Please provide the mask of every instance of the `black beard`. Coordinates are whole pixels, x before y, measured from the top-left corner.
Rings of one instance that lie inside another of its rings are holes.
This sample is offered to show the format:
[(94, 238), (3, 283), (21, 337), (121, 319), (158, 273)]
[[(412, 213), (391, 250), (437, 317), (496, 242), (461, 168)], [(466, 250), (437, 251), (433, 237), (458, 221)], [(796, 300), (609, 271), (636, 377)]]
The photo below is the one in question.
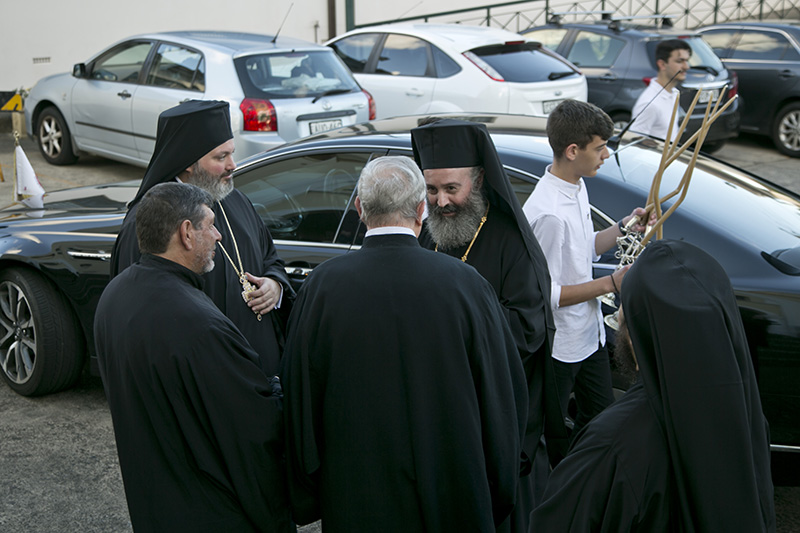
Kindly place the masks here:
[(215, 201), (219, 202), (232, 192), (234, 187), (233, 180), (223, 182), (222, 178), (229, 176), (232, 173), (226, 173), (220, 176), (213, 175), (200, 166), (200, 164), (195, 164), (189, 177), (186, 181), (191, 184), (201, 188), (208, 192)]
[[(470, 242), (474, 236), (486, 211), (487, 203), (481, 190), (473, 187), (466, 201), (462, 205), (452, 204), (442, 207), (428, 203), (428, 211), (427, 226), (433, 240), (441, 247), (445, 249), (453, 249), (464, 245)], [(454, 216), (444, 216), (443, 213), (454, 213)]]
[(620, 322), (618, 332), (617, 330), (614, 345), (614, 352), (613, 357), (616, 368), (619, 374), (626, 380), (629, 385), (635, 381), (638, 375), (637, 365), (628, 329), (623, 316)]

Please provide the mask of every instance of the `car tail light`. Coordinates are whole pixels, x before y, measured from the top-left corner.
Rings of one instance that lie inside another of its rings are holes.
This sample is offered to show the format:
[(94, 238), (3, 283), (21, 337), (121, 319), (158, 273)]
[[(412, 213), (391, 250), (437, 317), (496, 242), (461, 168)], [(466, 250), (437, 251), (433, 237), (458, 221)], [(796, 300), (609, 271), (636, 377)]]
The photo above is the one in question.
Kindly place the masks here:
[(367, 91), (362, 89), (362, 91), (366, 96), (368, 100), (369, 112), (369, 116), (368, 120), (376, 120), (376, 107), (374, 99), (371, 94)]
[(653, 78), (649, 77), (646, 77), (642, 78), (642, 80), (645, 85), (645, 86), (649, 86)]
[(244, 119), (244, 131), (277, 131), (277, 120), (274, 106), (269, 100), (253, 99), (248, 98), (243, 100), (240, 106)]
[(505, 81), (501, 74), (497, 71), (490, 65), (482, 59), (476, 54), (470, 51), (468, 51), (463, 53), (464, 56), (474, 64), (490, 78), (496, 81)]
[(733, 71), (729, 71), (731, 78), (731, 85), (728, 91), (728, 99), (732, 99), (734, 97), (738, 94), (738, 75)]

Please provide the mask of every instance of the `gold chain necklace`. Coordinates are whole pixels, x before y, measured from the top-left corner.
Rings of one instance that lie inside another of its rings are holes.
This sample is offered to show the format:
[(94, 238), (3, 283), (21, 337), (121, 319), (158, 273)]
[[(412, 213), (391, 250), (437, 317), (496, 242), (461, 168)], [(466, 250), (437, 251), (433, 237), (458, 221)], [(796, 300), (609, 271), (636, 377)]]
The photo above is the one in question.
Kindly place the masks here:
[[(489, 210), (489, 206), (488, 205), (486, 211), (484, 215), (481, 219), (479, 226), (476, 231), (465, 253), (461, 258), (461, 262), (466, 262), (468, 256), (474, 243), (478, 236), (483, 226), (487, 219)], [(437, 243), (434, 250), (436, 252), (438, 252), (438, 243)]]
[[(249, 294), (257, 289), (248, 280), (244, 271), (240, 254), (236, 240), (226, 213), (221, 202), (217, 202), (219, 206), (224, 218), (231, 237), (238, 262), (238, 268), (225, 248), (220, 240), (218, 243), (221, 249), (229, 261), (243, 288), (242, 295), (244, 301), (249, 302), (253, 297)], [(258, 321), (263, 320), (261, 315), (258, 311), (253, 310), (257, 317)]]

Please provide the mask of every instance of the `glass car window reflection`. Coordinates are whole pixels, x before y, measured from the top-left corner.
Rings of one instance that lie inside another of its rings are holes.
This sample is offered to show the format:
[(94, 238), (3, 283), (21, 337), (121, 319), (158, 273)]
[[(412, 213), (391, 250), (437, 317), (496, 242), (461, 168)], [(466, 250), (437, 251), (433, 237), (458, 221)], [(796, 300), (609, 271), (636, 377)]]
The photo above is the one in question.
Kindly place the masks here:
[(174, 45), (165, 43), (160, 45), (156, 55), (147, 80), (147, 84), (162, 87), (190, 90), (202, 90), (204, 86), (204, 74), (200, 69), (204, 57), (199, 52)]
[(336, 53), (345, 63), (353, 73), (363, 73), (375, 43), (381, 34), (374, 33), (372, 34), (359, 34), (348, 37), (331, 44), (330, 45)]
[(96, 80), (133, 83), (137, 83), (140, 73), (152, 47), (152, 42), (134, 42), (124, 44), (106, 53), (95, 61), (92, 68), (91, 78)]
[(381, 74), (412, 76), (423, 76), (427, 73), (428, 61), (427, 42), (414, 37), (396, 34), (391, 34), (387, 38), (381, 51), (376, 68), (376, 73)]
[(567, 59), (576, 65), (584, 67), (607, 68), (612, 65), (625, 45), (625, 41), (596, 33), (582, 31), (577, 34), (576, 40), (569, 53)]
[(318, 154), (296, 157), (261, 166), (236, 176), (236, 187), (248, 197), (255, 207), (274, 239), (321, 243), (332, 243), (338, 234), (348, 231), (357, 232), (358, 220), (342, 221), (346, 209), (355, 199), (354, 191), (361, 171), (369, 159), (370, 153), (340, 153), (336, 154)]
[(777, 60), (782, 59), (785, 51), (790, 44), (783, 36), (772, 32), (749, 31), (743, 33), (732, 55), (733, 58), (738, 59)]

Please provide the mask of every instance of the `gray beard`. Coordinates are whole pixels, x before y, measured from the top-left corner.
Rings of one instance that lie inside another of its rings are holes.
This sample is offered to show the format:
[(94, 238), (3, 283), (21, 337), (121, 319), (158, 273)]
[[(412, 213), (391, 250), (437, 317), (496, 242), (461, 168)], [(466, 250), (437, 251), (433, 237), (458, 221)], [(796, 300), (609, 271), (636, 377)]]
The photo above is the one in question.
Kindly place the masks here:
[[(433, 206), (429, 203), (428, 208), (427, 227), (435, 243), (445, 249), (457, 248), (470, 242), (474, 236), (486, 211), (487, 202), (481, 189), (473, 188), (466, 202), (461, 205), (451, 204), (445, 207)], [(455, 215), (447, 217), (442, 213), (455, 213)]]
[(195, 164), (187, 181), (189, 183), (203, 189), (211, 195), (215, 202), (219, 202), (232, 192), (234, 188), (233, 180), (224, 183), (221, 178), (225, 176), (217, 176), (210, 173), (203, 168), (199, 164)]

